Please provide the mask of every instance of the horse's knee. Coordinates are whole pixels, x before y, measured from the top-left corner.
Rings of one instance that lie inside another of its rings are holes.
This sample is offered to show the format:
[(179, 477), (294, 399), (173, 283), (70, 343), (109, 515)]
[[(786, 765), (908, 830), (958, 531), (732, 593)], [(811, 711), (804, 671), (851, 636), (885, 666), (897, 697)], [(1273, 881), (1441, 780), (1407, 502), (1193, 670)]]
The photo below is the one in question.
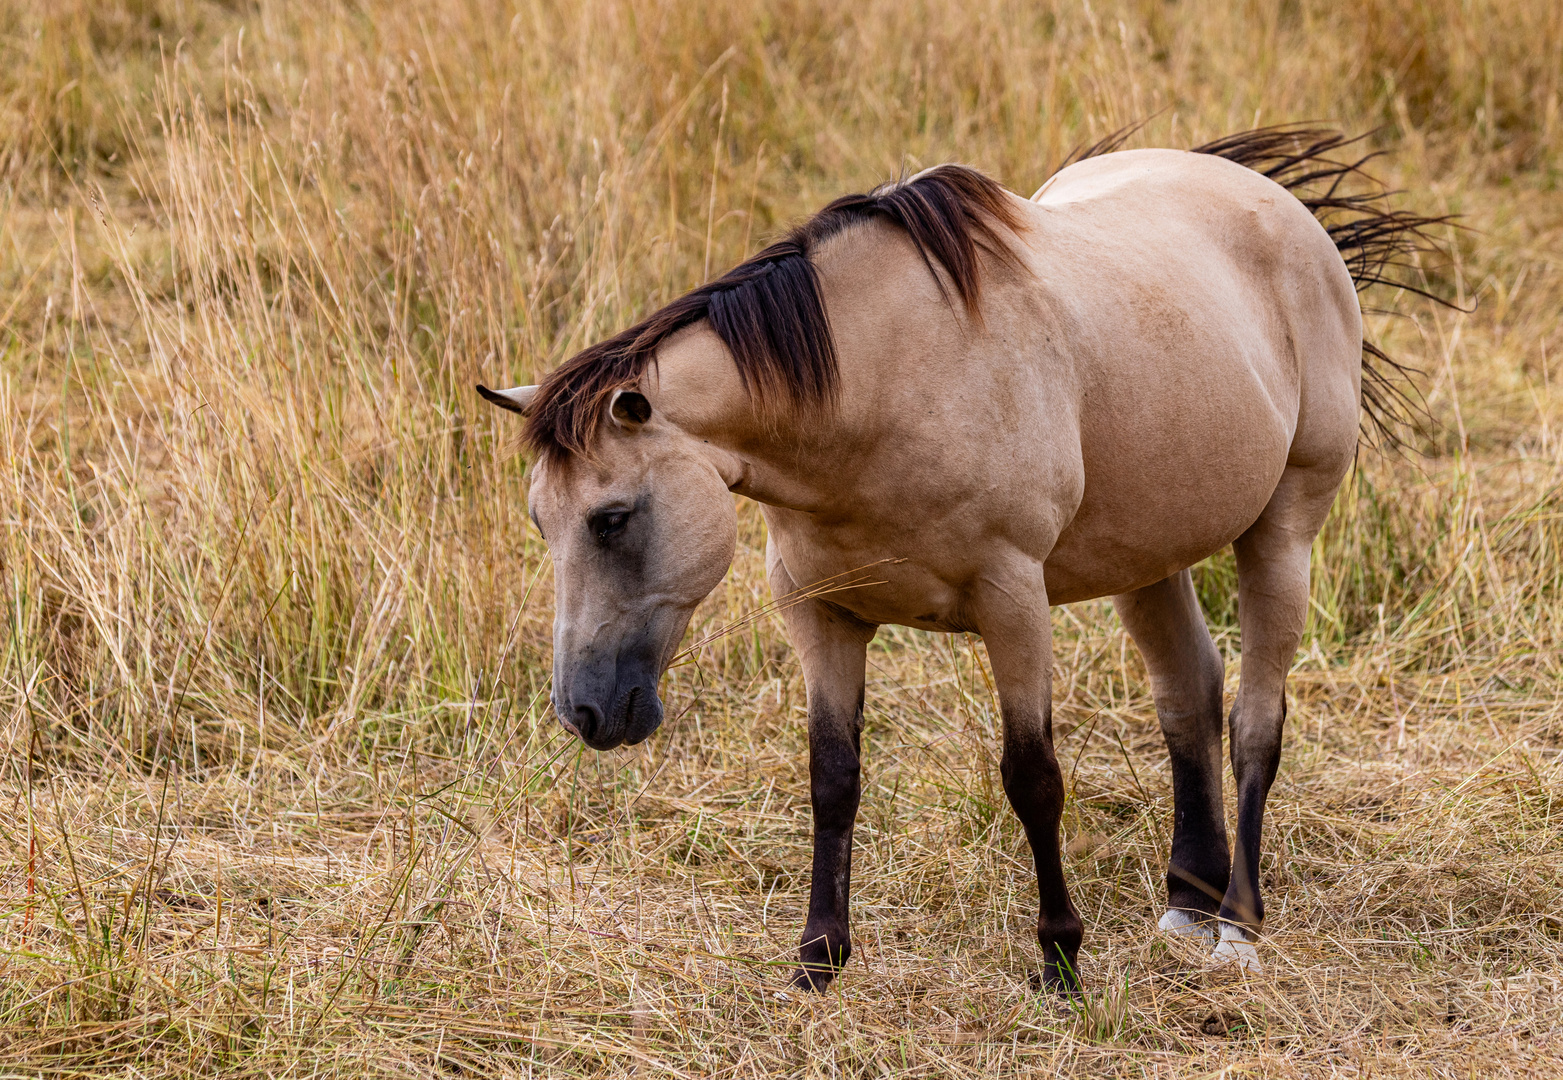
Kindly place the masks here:
[(1051, 751), (1016, 754), (1007, 748), (1000, 761), (1000, 774), (1005, 792), (1018, 817), (1029, 827), (1034, 823), (1056, 822), (1061, 815), (1065, 799), (1061, 772)]
[(860, 799), (861, 787), (860, 765), (854, 761), (824, 775), (817, 775), (811, 779), (811, 803), (816, 825), (825, 828), (846, 828), (854, 822)]
[(1287, 708), (1283, 689), (1273, 704), (1267, 701), (1256, 704), (1251, 700), (1240, 700), (1234, 707), (1231, 719), (1231, 753), (1234, 776), (1240, 791), (1245, 784), (1258, 781), (1267, 788), (1273, 781), (1280, 759)]
[(857, 748), (845, 740), (825, 740), (811, 737), (810, 772), (811, 803), (817, 828), (844, 829), (852, 825), (860, 801), (861, 785), (861, 760)]
[(1214, 721), (1215, 730), (1219, 733), (1222, 697), (1224, 686), (1224, 666), (1213, 644), (1208, 640), (1187, 666), (1166, 674), (1152, 674), (1150, 681), (1152, 696), (1156, 705), (1159, 724), (1168, 737), (1183, 735), (1202, 737), (1208, 734)]

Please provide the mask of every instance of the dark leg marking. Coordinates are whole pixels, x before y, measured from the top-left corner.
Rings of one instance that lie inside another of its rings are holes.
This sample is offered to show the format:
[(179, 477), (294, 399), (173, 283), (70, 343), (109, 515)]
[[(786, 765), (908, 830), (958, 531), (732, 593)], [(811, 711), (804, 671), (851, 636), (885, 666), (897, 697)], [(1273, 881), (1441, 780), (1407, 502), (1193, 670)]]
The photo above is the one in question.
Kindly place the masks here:
[(850, 723), (825, 714), (810, 721), (810, 776), (814, 831), (814, 855), (809, 911), (800, 951), (801, 968), (792, 982), (802, 989), (823, 990), (850, 958), (849, 915), (852, 835), (861, 795), (860, 736), (862, 720), (862, 694)]
[(1229, 882), (1230, 861), (1222, 796), (1222, 724), (1223, 662), (1212, 641), (1187, 569), (1162, 581), (1114, 598), (1115, 606), (1145, 660), (1160, 724), (1169, 753), (1174, 789), (1174, 826), (1167, 878), (1168, 913), (1161, 920), (1162, 929), (1203, 933), (1213, 941), (1215, 933), (1206, 921), (1215, 916)]
[(1078, 957), (1084, 927), (1070, 899), (1064, 877), (1059, 840), (1059, 825), (1064, 802), (1064, 783), (1053, 745), (1049, 706), (1040, 722), (1012, 723), (1006, 714), (1004, 751), (1001, 760), (1001, 774), (1006, 794), (1023, 826), (1032, 850), (1039, 888), (1040, 905), (1037, 932), (1043, 958), (1043, 977), (1048, 988), (1076, 992), (1080, 987)]

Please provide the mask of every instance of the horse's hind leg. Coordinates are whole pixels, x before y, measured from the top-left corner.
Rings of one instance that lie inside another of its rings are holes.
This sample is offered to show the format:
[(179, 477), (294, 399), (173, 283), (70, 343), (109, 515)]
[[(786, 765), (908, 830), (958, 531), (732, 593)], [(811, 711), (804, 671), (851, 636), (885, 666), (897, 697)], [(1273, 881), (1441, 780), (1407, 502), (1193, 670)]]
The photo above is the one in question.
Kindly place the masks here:
[(1189, 569), (1154, 584), (1114, 598), (1115, 607), (1146, 662), (1159, 720), (1170, 755), (1174, 793), (1174, 828), (1167, 880), (1168, 908), (1159, 925), (1166, 931), (1203, 936), (1213, 945), (1216, 935), (1212, 921), (1228, 888), (1230, 863), (1222, 796), (1222, 721), (1223, 662), (1212, 641), (1192, 583)]
[(1305, 626), (1309, 600), (1310, 549), (1327, 515), (1345, 465), (1338, 463), (1312, 467), (1288, 466), (1268, 506), (1256, 522), (1234, 544), (1239, 580), (1239, 617), (1242, 653), (1240, 684), (1230, 720), (1230, 751), (1237, 792), (1238, 812), (1232, 875), (1219, 911), (1222, 941), (1215, 950), (1216, 958), (1257, 970), (1259, 965), (1252, 941), (1263, 925), (1264, 907), (1258, 884), (1262, 821), (1267, 797), (1278, 768), (1285, 714), (1285, 681)]

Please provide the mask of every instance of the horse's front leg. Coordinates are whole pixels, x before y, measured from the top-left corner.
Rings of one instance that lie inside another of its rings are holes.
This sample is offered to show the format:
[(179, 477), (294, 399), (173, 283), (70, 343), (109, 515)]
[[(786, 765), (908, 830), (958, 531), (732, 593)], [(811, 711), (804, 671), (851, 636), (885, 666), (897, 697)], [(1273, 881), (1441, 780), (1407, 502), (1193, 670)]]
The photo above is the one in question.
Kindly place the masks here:
[[(786, 605), (783, 610), (789, 637), (802, 665), (807, 695), (811, 800), (814, 824), (814, 847), (809, 911), (800, 951), (800, 968), (792, 982), (803, 989), (823, 990), (850, 957), (849, 910), (852, 833), (860, 797), (860, 745), (867, 645), (877, 629), (815, 599)], [(769, 557), (771, 586), (778, 600), (797, 589), (772, 549)]]
[(1034, 574), (995, 583), (979, 600), (978, 623), (988, 651), (1001, 706), (1004, 742), (1000, 768), (1005, 791), (1025, 831), (1033, 853), (1040, 900), (1037, 932), (1043, 958), (1046, 985), (1071, 992), (1079, 988), (1078, 950), (1083, 937), (1083, 925), (1070, 899), (1061, 862), (1059, 826), (1065, 799), (1063, 778), (1054, 750), (1051, 720), (1052, 655), (1049, 608), (1039, 566)]

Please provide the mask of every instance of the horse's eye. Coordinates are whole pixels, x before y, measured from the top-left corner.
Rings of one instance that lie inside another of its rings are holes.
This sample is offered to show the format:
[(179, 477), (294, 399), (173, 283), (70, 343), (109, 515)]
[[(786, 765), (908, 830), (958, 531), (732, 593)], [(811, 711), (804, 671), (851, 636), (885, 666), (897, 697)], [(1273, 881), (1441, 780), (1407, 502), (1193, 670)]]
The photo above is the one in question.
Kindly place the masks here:
[(605, 541), (611, 536), (623, 529), (631, 514), (630, 510), (615, 510), (598, 513), (592, 516), (589, 526), (599, 542)]

